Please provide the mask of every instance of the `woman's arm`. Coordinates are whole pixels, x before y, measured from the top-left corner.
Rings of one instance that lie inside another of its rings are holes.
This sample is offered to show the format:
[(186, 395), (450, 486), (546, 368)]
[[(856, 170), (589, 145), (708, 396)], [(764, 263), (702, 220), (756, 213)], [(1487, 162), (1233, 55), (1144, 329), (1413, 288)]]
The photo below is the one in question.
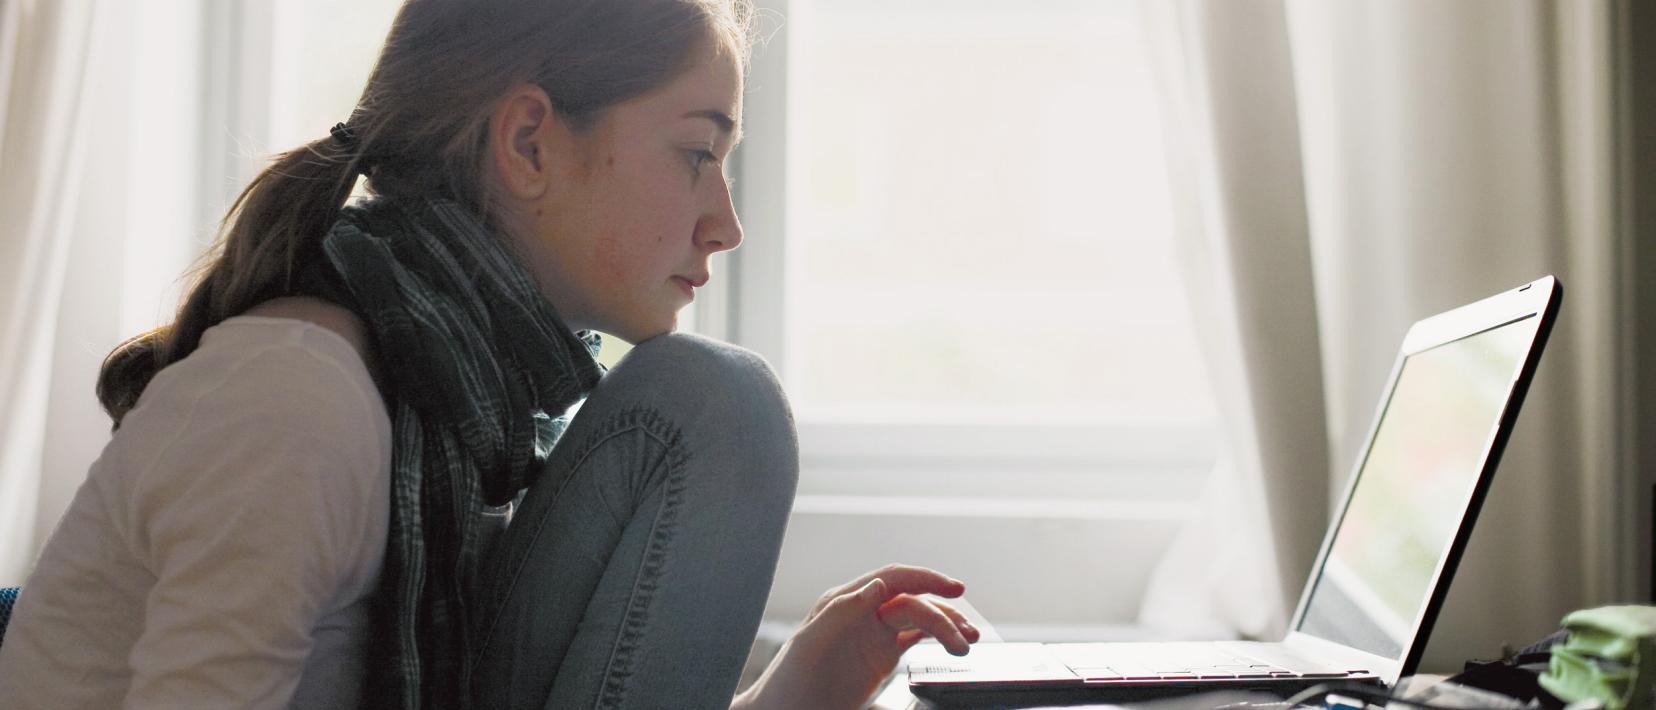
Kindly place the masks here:
[(953, 598), (964, 594), (964, 584), (927, 568), (893, 565), (875, 571), (824, 594), (753, 687), (733, 699), (732, 710), (762, 710), (798, 707), (864, 709), (905, 651), (927, 636), (937, 638), (953, 655), (965, 655), (980, 634), (961, 613), (945, 603), (915, 595), (930, 594)]
[(189, 406), (176, 436), (138, 479), (131, 509), (133, 551), (156, 576), (146, 604), (143, 630), (129, 656), (132, 678), (125, 707), (286, 707), (305, 669), (317, 621), (370, 591), (383, 554), (386, 520), (385, 446), (389, 435), (383, 409), (364, 371), (342, 371), (338, 340), (331, 340), (336, 357), (325, 357), (299, 346), (278, 344), (237, 354), (217, 386), (203, 386)]

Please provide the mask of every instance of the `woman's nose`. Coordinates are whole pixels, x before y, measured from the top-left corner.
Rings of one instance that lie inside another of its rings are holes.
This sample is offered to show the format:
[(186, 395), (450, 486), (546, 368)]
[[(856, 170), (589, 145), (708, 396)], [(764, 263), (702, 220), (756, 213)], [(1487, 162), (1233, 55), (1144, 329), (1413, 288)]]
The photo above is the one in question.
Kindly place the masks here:
[(696, 243), (711, 252), (725, 251), (736, 248), (743, 240), (743, 232), (738, 216), (736, 215), (728, 184), (721, 179), (715, 195), (711, 198), (708, 210), (696, 224)]

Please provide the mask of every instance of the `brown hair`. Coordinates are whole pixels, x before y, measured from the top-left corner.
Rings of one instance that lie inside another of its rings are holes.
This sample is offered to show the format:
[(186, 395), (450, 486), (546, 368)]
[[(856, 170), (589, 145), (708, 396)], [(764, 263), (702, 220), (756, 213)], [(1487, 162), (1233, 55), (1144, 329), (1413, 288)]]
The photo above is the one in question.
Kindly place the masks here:
[(399, 11), (348, 126), (358, 139), (351, 148), (329, 136), (281, 154), (245, 188), (221, 222), (218, 241), (192, 271), (193, 284), (172, 323), (122, 342), (103, 362), (96, 393), (117, 428), (156, 372), (193, 352), (205, 330), (266, 300), (292, 294), (295, 274), (321, 256), (321, 242), (363, 171), (371, 195), (447, 197), (469, 207), (498, 230), (484, 179), (488, 119), (498, 99), (519, 83), (534, 82), (546, 91), (559, 114), (579, 129), (591, 128), (609, 107), (673, 80), (698, 42), (708, 42), (747, 64), (753, 14), (749, 0), (407, 0)]

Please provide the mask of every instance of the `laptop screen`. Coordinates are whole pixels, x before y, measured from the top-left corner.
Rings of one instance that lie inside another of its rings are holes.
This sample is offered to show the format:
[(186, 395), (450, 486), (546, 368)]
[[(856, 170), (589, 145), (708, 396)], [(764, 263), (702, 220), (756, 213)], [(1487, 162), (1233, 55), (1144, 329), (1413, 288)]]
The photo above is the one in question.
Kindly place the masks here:
[(1404, 359), (1327, 557), (1315, 580), (1298, 631), (1382, 656), (1400, 659), (1411, 640), (1434, 581), (1472, 497), (1500, 417), (1541, 318), (1530, 316), (1409, 355)]

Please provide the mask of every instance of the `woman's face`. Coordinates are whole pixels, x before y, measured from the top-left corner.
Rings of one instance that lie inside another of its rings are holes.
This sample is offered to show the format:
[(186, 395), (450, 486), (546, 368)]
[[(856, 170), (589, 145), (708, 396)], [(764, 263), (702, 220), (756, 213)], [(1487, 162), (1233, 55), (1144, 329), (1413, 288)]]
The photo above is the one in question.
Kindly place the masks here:
[[(532, 164), (544, 177), (540, 190), (519, 191), (511, 206), (520, 244), (545, 294), (573, 329), (598, 329), (633, 342), (675, 329), (678, 313), (710, 277), (710, 255), (737, 247), (743, 236), (721, 168), (739, 138), (742, 78), (734, 59), (705, 46), (693, 52), (688, 68), (671, 83), (607, 109), (593, 127), (577, 132), (555, 113), (513, 132), (511, 100), (502, 110), (508, 113), (504, 134), (498, 110), (494, 136), (510, 138), (514, 144), (509, 152)], [(532, 105), (523, 116), (535, 119)]]

